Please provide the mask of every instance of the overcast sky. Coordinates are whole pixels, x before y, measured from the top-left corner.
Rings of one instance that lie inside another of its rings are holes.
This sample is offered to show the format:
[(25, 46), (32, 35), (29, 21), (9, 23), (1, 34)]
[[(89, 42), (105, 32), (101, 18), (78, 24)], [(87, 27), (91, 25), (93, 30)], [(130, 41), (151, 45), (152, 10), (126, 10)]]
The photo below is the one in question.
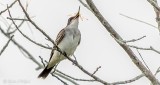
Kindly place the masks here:
[[(55, 40), (56, 35), (60, 30), (66, 26), (68, 18), (74, 15), (77, 11), (79, 6), (81, 6), (81, 11), (80, 11), (82, 19), (80, 19), (79, 27), (82, 36), (81, 43), (76, 50), (75, 55), (80, 65), (81, 65), (87, 70), (91, 73), (95, 71), (97, 67), (102, 66), (99, 70), (95, 75), (99, 77), (107, 82), (113, 82), (125, 80), (133, 78), (142, 73), (133, 63), (129, 57), (126, 53), (116, 42), (110, 35), (94, 15), (76, 0), (28, 0), (29, 5), (28, 10), (29, 14), (38, 26), (42, 29), (50, 36)], [(148, 36), (140, 41), (128, 44), (135, 45), (141, 47), (148, 47), (153, 46), (155, 49), (160, 50), (160, 38), (159, 33), (157, 29), (148, 25), (132, 20), (120, 15), (122, 14), (144, 21), (149, 23), (155, 26), (157, 26), (155, 19), (155, 13), (151, 5), (145, 0), (93, 0), (95, 4), (99, 10), (116, 31), (121, 35), (124, 40), (129, 40), (138, 38), (144, 36)], [(36, 78), (43, 69), (37, 71), (34, 69), (38, 66), (30, 60), (25, 57), (13, 43), (10, 43), (8, 47), (0, 57), (0, 85), (54, 85), (64, 85), (60, 81), (50, 75), (44, 80), (38, 79)], [(50, 50), (37, 46), (32, 43), (26, 39), (17, 31), (14, 35), (14, 39), (22, 45), (40, 62), (39, 56), (43, 57), (45, 60), (49, 60), (50, 54)], [(67, 74), (77, 78), (90, 79), (90, 78), (68, 60), (64, 60), (58, 65), (57, 69)], [(32, 39), (44, 45), (48, 44), (48, 45), (52, 47), (51, 43), (45, 39), (45, 37), (30, 24), (25, 23), (21, 28), (22, 31)], [(140, 50), (140, 52), (147, 64), (151, 71), (154, 73), (160, 65), (160, 55), (152, 51), (144, 51)], [(17, 17), (22, 18), (25, 16), (17, 3), (14, 7), (10, 9), (12, 16), (16, 18)], [(132, 83), (125, 85), (149, 85), (151, 81), (144, 77)], [(9, 16), (7, 12), (0, 16), (0, 26), (6, 30), (6, 21), (3, 19)], [(6, 8), (6, 5), (14, 1), (12, 0), (0, 0), (0, 11)], [(4, 35), (0, 33), (0, 50), (4, 46), (8, 39)], [(100, 83), (94, 82), (77, 82), (81, 85), (101, 85)], [(136, 50), (137, 49), (132, 49), (139, 58), (140, 58)], [(23, 5), (25, 5), (27, 1), (23, 0)], [(7, 20), (8, 24), (12, 21)], [(67, 82), (69, 85), (73, 85), (71, 83)], [(155, 76), (160, 79), (159, 75)], [(9, 82), (13, 80), (15, 82)], [(18, 20), (16, 23), (19, 24)]]

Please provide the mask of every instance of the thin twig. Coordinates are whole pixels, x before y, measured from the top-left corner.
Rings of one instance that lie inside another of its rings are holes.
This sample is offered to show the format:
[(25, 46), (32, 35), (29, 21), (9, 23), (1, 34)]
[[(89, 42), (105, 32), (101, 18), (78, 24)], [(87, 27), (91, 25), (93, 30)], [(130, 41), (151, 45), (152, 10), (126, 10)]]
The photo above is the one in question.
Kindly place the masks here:
[(77, 64), (79, 63), (74, 61), (74, 60), (67, 56), (63, 53), (62, 53), (65, 57), (73, 63), (75, 64), (73, 65), (75, 65), (82, 71), (94, 79), (96, 79), (94, 80), (102, 83), (105, 85), (111, 85), (111, 84), (105, 81), (94, 75), (91, 74), (93, 73), (91, 73), (86, 70), (79, 64)]
[[(1, 20), (5, 25), (7, 28), (10, 28), (8, 27), (12, 25), (12, 23), (10, 24), (6, 19), (6, 17), (3, 17), (1, 14), (0, 18), (2, 18), (2, 20)], [(6, 30), (8, 31), (8, 29)]]
[[(76, 56), (73, 54), (74, 60), (74, 62), (78, 63)], [(74, 63), (73, 62), (73, 64), (74, 64)]]
[[(14, 30), (10, 32), (9, 30), (12, 28), (11, 25), (10, 25), (7, 30), (7, 34), (10, 35), (16, 32), (17, 30), (18, 29), (14, 29)], [(18, 26), (18, 28), (20, 28), (24, 22), (23, 20)], [(12, 24), (13, 24), (13, 23), (12, 22)]]
[(131, 83), (135, 81), (140, 79), (140, 78), (144, 77), (144, 74), (141, 74), (131, 79), (123, 81), (113, 82), (112, 84), (116, 85), (123, 84)]
[(52, 73), (51, 74), (51, 75), (59, 80), (65, 85), (70, 85), (68, 84), (57, 76)]
[(40, 58), (43, 65), (45, 68), (45, 62), (44, 64), (43, 59), (40, 55), (39, 58)]
[(17, 20), (24, 21), (28, 21), (28, 19), (24, 19), (16, 18), (7, 17), (7, 19), (12, 20)]
[[(69, 78), (64, 75), (60, 73), (54, 72), (54, 74), (70, 82), (74, 84), (75, 85), (79, 85), (79, 84), (70, 78)], [(57, 70), (56, 69), (56, 71), (57, 71)], [(51, 73), (52, 73), (52, 72), (51, 71)]]
[(144, 59), (143, 58), (141, 54), (138, 49), (136, 49), (138, 53), (145, 65), (148, 69), (149, 70), (151, 71), (148, 66)]
[(150, 45), (150, 49), (155, 52), (159, 54), (160, 54), (160, 51), (157, 50), (151, 46)]
[[(56, 69), (56, 68), (59, 63), (57, 64), (56, 65), (54, 69), (51, 73), (53, 73), (58, 72), (56, 74), (58, 75), (58, 73), (62, 75), (59, 75), (60, 76), (63, 78), (65, 77), (66, 80), (66, 76), (67, 77), (74, 80), (79, 81), (91, 81), (89, 82), (94, 81), (96, 80), (90, 79), (80, 79), (72, 77)], [(40, 58), (42, 63), (44, 64), (45, 63), (42, 61), (46, 61), (44, 62), (48, 64), (48, 62), (41, 57)]]
[(143, 50), (152, 50), (149, 48), (141, 47), (132, 45), (128, 45), (129, 47), (138, 49)]
[[(43, 66), (34, 58), (32, 54), (29, 53), (31, 52), (29, 52), (21, 45), (16, 41), (12, 39), (10, 40), (19, 48), (27, 54), (30, 60), (31, 60), (38, 65), (38, 69), (37, 67), (38, 70), (40, 66), (41, 67)], [(7, 33), (5, 33), (3, 29), (0, 27), (0, 30), (2, 34), (6, 36), (6, 37), (10, 39), (10, 36), (7, 35)]]
[(83, 0), (78, 0), (81, 4), (89, 10), (92, 11), (89, 6), (82, 1)]
[(10, 38), (5, 45), (0, 52), (0, 57), (1, 55), (7, 47), (9, 44), (9, 43), (12, 39), (14, 35), (10, 37)]
[(143, 23), (152, 27), (157, 28), (157, 27), (151, 24), (141, 20), (134, 18), (128, 16), (120, 13), (120, 15), (129, 19), (137, 21)]
[(155, 77), (160, 71), (160, 66), (159, 66), (155, 74)]
[(18, 30), (23, 36), (24, 37), (30, 41), (31, 42), (37, 45), (38, 46), (48, 49), (53, 49), (51, 48), (50, 48), (41, 44), (36, 42), (31, 39), (26, 35), (22, 32), (21, 31), (16, 24), (13, 19), (9, 9), (8, 8), (8, 12), (12, 22), (16, 28), (17, 30), (18, 28)]
[(140, 47), (132, 45), (127, 45), (130, 47), (142, 50), (150, 50), (159, 54), (160, 54), (160, 51), (157, 50), (151, 46), (148, 48)]
[(81, 79), (75, 78), (69, 75), (65, 74), (62, 72), (58, 70), (55, 71), (57, 72), (64, 75), (65, 76), (74, 80), (79, 81), (88, 81), (92, 82), (96, 80), (90, 79)]
[(122, 42), (126, 43), (138, 41), (146, 37), (147, 36), (143, 36), (142, 37), (135, 39), (129, 40), (125, 40)]
[(24, 57), (29, 58), (29, 56), (20, 48), (18, 48), (20, 52), (21, 52)]
[[(68, 77), (65, 75), (68, 75), (56, 69), (57, 65), (56, 65), (54, 69), (54, 71), (53, 69), (50, 73), (52, 76), (54, 72), (55, 75), (61, 76), (60, 77), (69, 81), (75, 85), (79, 85), (79, 84), (72, 80)], [(44, 68), (45, 67), (45, 63), (49, 64), (48, 63), (46, 60), (45, 60), (40, 56), (39, 56), (44, 67), (41, 68)], [(46, 63), (43, 62), (44, 60), (45, 62)]]
[[(29, 15), (26, 11), (22, 4), (20, 0), (18, 0), (19, 4), (25, 15), (31, 24), (39, 31), (46, 37), (47, 37), (48, 40), (53, 43), (54, 47), (58, 48), (57, 49), (57, 52), (58, 50), (61, 54), (62, 52), (62, 51), (52, 39), (53, 38), (49, 37), (49, 35), (42, 30), (37, 24), (35, 24), (34, 20), (33, 22)], [(62, 53), (65, 54), (65, 52)]]
[(40, 27), (36, 25), (34, 21), (33, 22), (29, 15), (26, 11), (22, 4), (20, 0), (18, 0), (20, 6), (28, 20), (33, 26), (36, 26), (34, 27), (38, 30), (44, 35), (56, 46), (57, 46), (55, 43), (52, 39), (52, 38), (49, 37)]
[[(9, 8), (10, 8), (19, 0), (15, 0), (15, 1), (11, 3), (8, 7)], [(4, 9), (4, 10), (0, 12), (0, 15), (8, 10), (6, 9)]]
[(134, 48), (142, 50), (150, 50), (155, 52), (159, 54), (160, 54), (160, 51), (157, 50), (151, 46), (148, 48), (140, 47), (132, 45), (130, 45), (126, 44), (124, 40), (121, 40), (117, 39), (113, 36), (112, 36), (118, 43), (126, 45), (132, 48)]
[(98, 67), (97, 67), (95, 71), (94, 71), (92, 75), (94, 75), (97, 71), (98, 73), (98, 70), (102, 67), (100, 66)]

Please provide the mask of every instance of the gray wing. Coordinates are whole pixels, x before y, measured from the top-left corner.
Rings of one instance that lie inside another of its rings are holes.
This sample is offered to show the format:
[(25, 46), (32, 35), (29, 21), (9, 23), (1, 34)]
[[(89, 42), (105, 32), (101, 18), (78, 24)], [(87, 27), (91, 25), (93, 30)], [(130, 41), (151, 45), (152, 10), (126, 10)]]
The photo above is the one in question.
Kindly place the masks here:
[(55, 42), (57, 45), (62, 41), (65, 35), (65, 30), (63, 28), (58, 34)]
[[(65, 30), (63, 28), (58, 34), (56, 38), (55, 43), (57, 45), (62, 41), (65, 35)], [(50, 61), (54, 53), (55, 48), (54, 50), (55, 46), (54, 46), (51, 52), (49, 61)]]
[(79, 45), (81, 41), (81, 32), (80, 34), (80, 38), (78, 44)]

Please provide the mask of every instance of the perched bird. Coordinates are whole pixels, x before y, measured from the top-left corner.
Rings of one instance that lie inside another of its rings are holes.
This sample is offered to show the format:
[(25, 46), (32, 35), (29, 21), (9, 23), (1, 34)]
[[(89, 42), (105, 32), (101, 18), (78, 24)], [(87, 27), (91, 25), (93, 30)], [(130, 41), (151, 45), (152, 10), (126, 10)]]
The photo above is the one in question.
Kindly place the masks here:
[[(61, 51), (65, 52), (67, 56), (72, 56), (74, 53), (77, 47), (80, 43), (81, 38), (81, 34), (78, 28), (79, 21), (80, 11), (80, 6), (79, 9), (76, 15), (72, 17), (71, 16), (68, 20), (67, 26), (59, 32), (55, 41), (56, 45), (61, 49)], [(50, 58), (48, 64), (43, 71), (39, 74), (38, 78), (41, 78), (45, 79), (56, 64), (57, 64), (61, 61), (65, 59), (66, 57), (58, 51), (54, 49), (53, 49), (51, 53)]]

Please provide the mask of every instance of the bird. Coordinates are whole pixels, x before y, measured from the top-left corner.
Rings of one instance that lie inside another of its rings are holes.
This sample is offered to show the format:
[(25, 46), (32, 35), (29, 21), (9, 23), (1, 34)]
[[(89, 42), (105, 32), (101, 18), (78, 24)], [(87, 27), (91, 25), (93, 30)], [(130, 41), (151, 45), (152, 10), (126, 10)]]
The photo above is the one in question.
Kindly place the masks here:
[[(81, 41), (81, 33), (79, 29), (78, 28), (79, 23), (80, 11), (80, 5), (78, 11), (76, 14), (76, 15), (73, 16), (68, 19), (68, 22), (66, 27), (61, 30), (58, 34), (56, 38), (55, 43), (61, 51), (65, 53), (65, 55), (69, 57), (72, 56), (77, 48), (78, 44), (79, 45)], [(40, 78), (45, 79), (49, 74), (54, 67), (56, 65), (61, 61), (67, 58), (60, 52), (58, 50), (52, 49), (50, 56), (49, 62), (48, 63), (44, 70), (39, 74), (38, 78)], [(56, 48), (54, 44), (53, 48)]]

